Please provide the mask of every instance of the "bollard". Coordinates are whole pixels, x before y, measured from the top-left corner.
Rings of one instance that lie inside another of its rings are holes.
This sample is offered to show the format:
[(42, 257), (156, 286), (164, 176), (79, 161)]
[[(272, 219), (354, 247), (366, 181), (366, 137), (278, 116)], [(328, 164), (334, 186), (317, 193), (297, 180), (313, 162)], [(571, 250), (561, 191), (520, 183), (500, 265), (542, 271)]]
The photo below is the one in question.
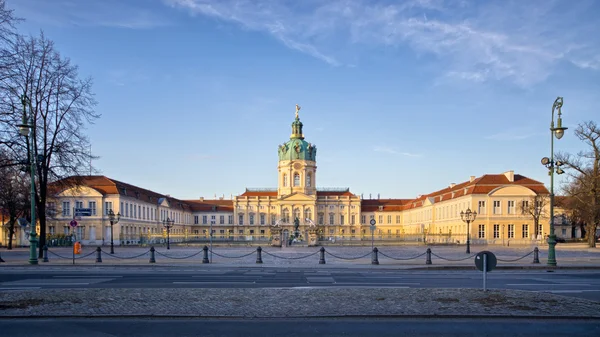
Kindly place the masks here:
[(154, 263), (156, 262), (155, 257), (155, 248), (152, 246), (151, 245), (150, 252), (150, 256), (149, 263)]
[(534, 250), (534, 255), (533, 262), (534, 264), (538, 264), (540, 263), (539, 260), (539, 251), (538, 247), (535, 247)]
[(6, 262), (1, 258), (1, 253), (0, 255), (0, 263)]
[(325, 249), (326, 248), (322, 247), (320, 249), (320, 255), (319, 264), (326, 264), (325, 257)]
[(261, 264), (263, 263), (262, 258), (262, 248), (259, 246), (256, 251), (257, 251), (257, 257), (256, 262), (257, 264)]
[(43, 260), (41, 261), (45, 262), (49, 262), (48, 255), (48, 249), (47, 245), (44, 245), (43, 250)]
[(431, 249), (429, 248), (427, 248), (426, 255), (426, 265), (430, 265), (432, 264), (431, 255)]
[(96, 252), (96, 263), (102, 263), (101, 252), (102, 251), (101, 247), (97, 247)]
[(210, 262), (208, 256), (208, 248), (209, 247), (205, 246), (203, 248), (203, 258), (202, 263), (205, 264), (203, 263), (208, 263)]
[(377, 265), (379, 265), (378, 256), (378, 251), (377, 247), (375, 247), (373, 248), (372, 257), (372, 264)]

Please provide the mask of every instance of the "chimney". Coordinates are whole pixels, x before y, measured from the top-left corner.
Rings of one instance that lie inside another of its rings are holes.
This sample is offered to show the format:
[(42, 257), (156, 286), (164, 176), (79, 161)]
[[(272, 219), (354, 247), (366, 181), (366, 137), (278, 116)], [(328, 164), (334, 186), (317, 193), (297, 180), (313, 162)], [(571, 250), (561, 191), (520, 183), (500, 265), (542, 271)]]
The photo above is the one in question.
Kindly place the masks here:
[(377, 199), (380, 199), (380, 194), (378, 192), (377, 197)]
[(510, 182), (514, 182), (514, 172), (513, 170), (509, 170), (511, 171), (504, 172), (504, 174), (508, 180)]
[(369, 199), (372, 199), (372, 194), (370, 192), (369, 197)]
[(455, 187), (457, 185), (454, 183), (450, 183), (449, 187), (451, 188), (451, 189)]
[(204, 197), (200, 197), (199, 200), (203, 202), (204, 201)]
[(476, 177), (474, 176), (470, 176), (470, 182), (473, 182), (474, 181)]

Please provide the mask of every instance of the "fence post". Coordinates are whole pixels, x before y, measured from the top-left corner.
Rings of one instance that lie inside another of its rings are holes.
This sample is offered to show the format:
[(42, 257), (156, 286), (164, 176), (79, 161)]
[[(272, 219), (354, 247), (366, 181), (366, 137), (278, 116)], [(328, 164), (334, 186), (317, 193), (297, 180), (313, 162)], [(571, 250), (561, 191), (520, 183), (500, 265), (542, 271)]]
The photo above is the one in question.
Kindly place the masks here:
[(534, 250), (534, 255), (533, 262), (534, 264), (538, 264), (540, 263), (539, 260), (539, 251), (538, 247), (535, 247)]
[(205, 245), (203, 248), (203, 258), (202, 263), (205, 264), (203, 263), (208, 263), (210, 262), (208, 256), (208, 247)]
[(48, 255), (48, 249), (47, 245), (44, 245), (43, 250), (43, 262), (49, 262)]
[(372, 264), (375, 265), (379, 265), (378, 256), (378, 248), (376, 247), (373, 248), (372, 257)]
[(96, 263), (102, 263), (101, 252), (101, 247), (97, 247), (96, 252)]
[(427, 248), (426, 255), (426, 265), (430, 265), (432, 264), (431, 255), (431, 249), (429, 248)]
[(256, 262), (257, 264), (261, 264), (263, 263), (262, 258), (262, 248), (259, 246), (258, 245), (256, 252), (257, 250), (257, 257)]
[(322, 247), (320, 249), (320, 255), (319, 264), (326, 264), (325, 257), (325, 249), (326, 248)]
[(156, 262), (155, 257), (155, 250), (154, 246), (151, 246), (150, 251), (150, 256), (149, 263), (154, 263)]

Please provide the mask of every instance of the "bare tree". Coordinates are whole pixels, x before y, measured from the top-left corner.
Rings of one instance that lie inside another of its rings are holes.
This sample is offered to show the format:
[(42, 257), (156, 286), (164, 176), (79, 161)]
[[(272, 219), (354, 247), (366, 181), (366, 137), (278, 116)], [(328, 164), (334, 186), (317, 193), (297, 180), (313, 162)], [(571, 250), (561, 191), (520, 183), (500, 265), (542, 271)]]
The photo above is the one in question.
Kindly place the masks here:
[[(15, 166), (7, 166), (5, 167), (0, 167), (0, 209), (8, 213), (9, 219), (8, 224), (2, 229), (7, 231), (8, 241), (7, 248), (12, 249), (13, 242), (12, 242), (15, 232), (15, 225), (18, 218), (26, 216), (28, 212), (30, 203), (28, 191), (29, 183), (28, 177)], [(1, 151), (0, 157), (5, 157)]]
[[(89, 141), (85, 132), (85, 126), (94, 122), (100, 116), (94, 112), (95, 100), (92, 93), (92, 79), (79, 79), (78, 68), (56, 51), (53, 42), (47, 39), (42, 32), (39, 37), (17, 37), (13, 50), (14, 66), (4, 70), (4, 74), (0, 74), (4, 80), (0, 83), (0, 109), (13, 112), (0, 120), (0, 141), (23, 160), (30, 150), (36, 163), (36, 178), (37, 182), (36, 195), (37, 214), (40, 224), (39, 256), (42, 257), (42, 248), (45, 244), (46, 234), (46, 203), (48, 196), (48, 184), (71, 175), (81, 175), (88, 170), (90, 161), (93, 157), (89, 151)], [(21, 110), (13, 108), (19, 105), (25, 96), (26, 111), (32, 118), (34, 127), (32, 132), (33, 146), (29, 148), (24, 137), (19, 136), (14, 125), (21, 124), (22, 115)]]
[(546, 214), (545, 209), (549, 204), (549, 197), (546, 195), (535, 195), (525, 199), (521, 200), (519, 207), (521, 214), (531, 216), (534, 222), (534, 237), (537, 238), (539, 234), (539, 227), (540, 219), (549, 217), (547, 213)]
[(573, 204), (577, 207), (577, 212), (581, 217), (585, 218), (585, 228), (589, 247), (596, 247), (596, 234), (598, 225), (600, 222), (600, 129), (595, 122), (589, 121), (578, 125), (575, 131), (575, 136), (583, 142), (588, 148), (580, 152), (575, 156), (565, 153), (557, 154), (557, 161), (561, 162), (567, 167), (570, 180), (565, 190), (569, 196), (575, 200)]

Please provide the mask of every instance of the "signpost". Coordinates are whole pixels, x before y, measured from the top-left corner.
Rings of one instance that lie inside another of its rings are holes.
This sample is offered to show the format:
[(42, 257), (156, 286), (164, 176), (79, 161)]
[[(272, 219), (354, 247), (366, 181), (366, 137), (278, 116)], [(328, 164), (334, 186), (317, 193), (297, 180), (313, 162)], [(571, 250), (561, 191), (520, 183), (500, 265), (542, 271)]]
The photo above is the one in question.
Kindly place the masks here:
[(483, 251), (478, 253), (475, 257), (475, 265), (477, 269), (483, 272), (483, 290), (487, 292), (486, 280), (487, 282), (487, 272), (492, 270), (496, 267), (497, 263), (497, 259), (495, 255), (491, 252), (487, 251)]
[(376, 228), (376, 221), (375, 219), (371, 219), (370, 222), (370, 228), (372, 236), (372, 250), (373, 252), (374, 244), (374, 232)]
[(73, 266), (75, 263), (75, 256), (76, 242), (75, 229), (78, 224), (76, 220), (71, 220), (69, 224), (72, 228), (72, 231), (73, 233), (71, 237), (71, 240), (73, 244)]
[(215, 223), (215, 220), (211, 220), (210, 225), (210, 258), (210, 262), (212, 265), (212, 243), (213, 231), (212, 227)]

